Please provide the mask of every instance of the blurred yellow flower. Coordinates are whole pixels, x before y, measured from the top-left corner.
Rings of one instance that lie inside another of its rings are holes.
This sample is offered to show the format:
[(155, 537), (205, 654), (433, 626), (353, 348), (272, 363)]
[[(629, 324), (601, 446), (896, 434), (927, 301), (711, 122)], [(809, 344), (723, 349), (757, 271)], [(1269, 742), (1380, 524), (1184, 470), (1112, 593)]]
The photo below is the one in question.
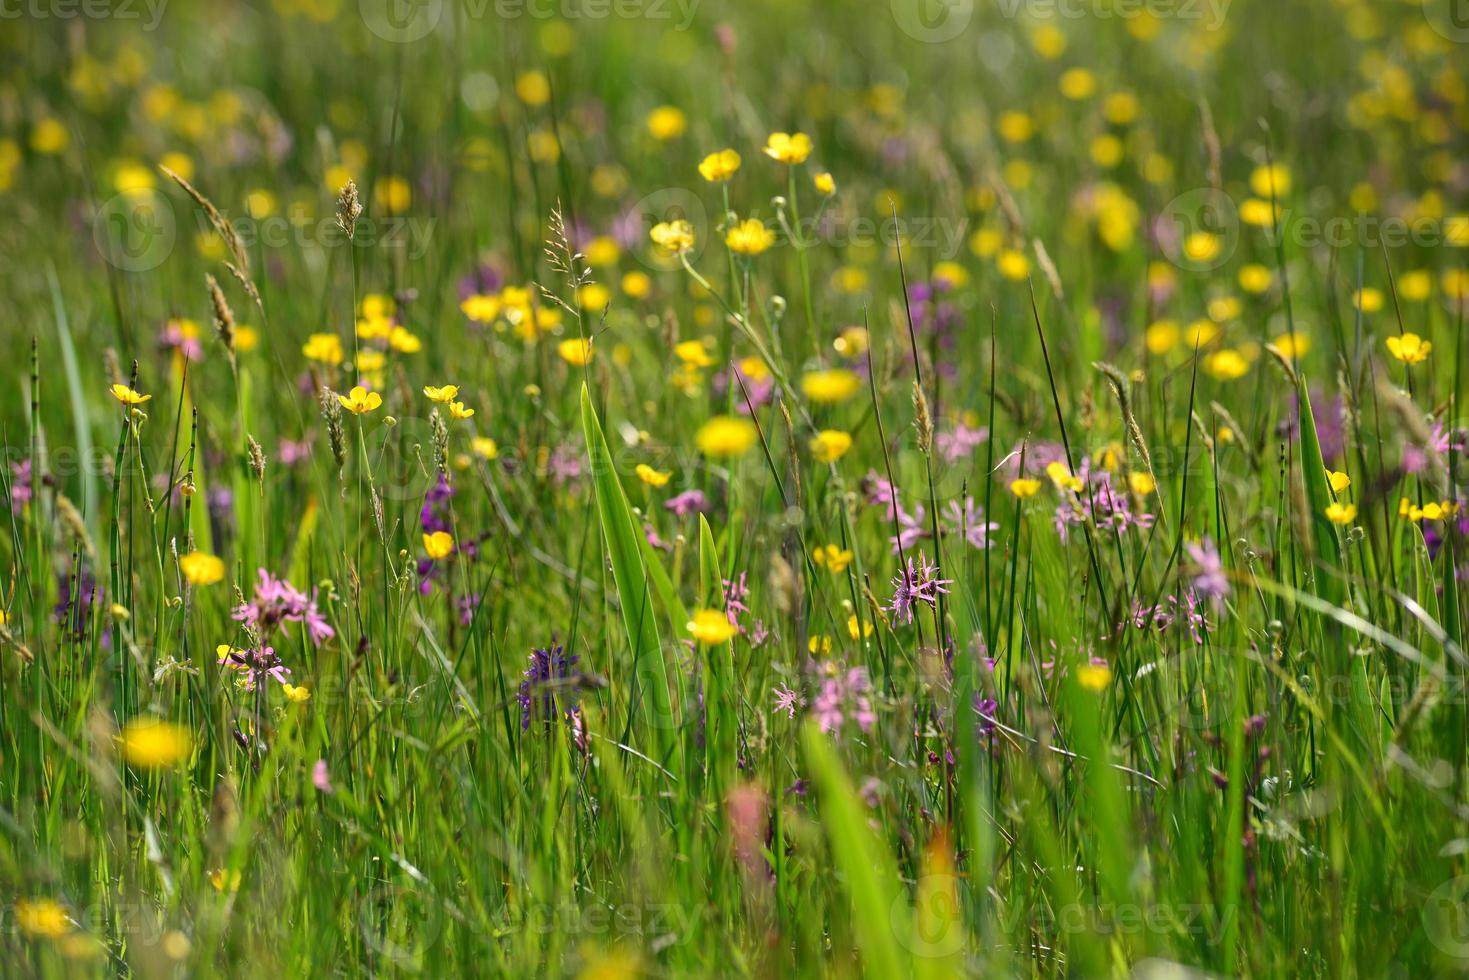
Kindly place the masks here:
[(641, 463), (635, 467), (635, 474), (643, 483), (656, 488), (665, 486), (671, 481), (672, 471), (660, 471), (647, 464)]
[(592, 343), (589, 339), (581, 338), (571, 338), (560, 342), (558, 349), (559, 356), (568, 363), (575, 366), (584, 366), (592, 360), (593, 354)]
[(652, 110), (647, 119), (647, 127), (650, 134), (655, 140), (666, 141), (677, 138), (685, 132), (687, 125), (686, 115), (675, 106), (663, 105)]
[(1018, 498), (1026, 498), (1031, 497), (1038, 493), (1042, 485), (1038, 479), (1020, 478), (1011, 481), (1009, 485), (1010, 492)]
[(1203, 361), (1203, 369), (1213, 378), (1224, 381), (1235, 380), (1247, 374), (1249, 369), (1249, 361), (1237, 350), (1226, 348), (1207, 355)]
[(695, 438), (697, 446), (704, 455), (717, 458), (730, 458), (742, 455), (753, 446), (758, 436), (756, 427), (749, 419), (737, 416), (715, 416), (707, 421), (698, 431)]
[(621, 287), (624, 294), (633, 299), (646, 299), (652, 292), (652, 280), (647, 274), (639, 271), (631, 271), (622, 276)]
[(282, 687), (283, 692), (287, 699), (293, 703), (303, 703), (309, 700), (311, 696), (310, 690), (304, 686), (300, 686), (289, 683), (285, 683)]
[(854, 372), (843, 368), (834, 368), (807, 372), (801, 379), (801, 389), (811, 401), (822, 404), (836, 403), (849, 399), (860, 390), (861, 380)]
[(1357, 508), (1355, 504), (1338, 502), (1333, 502), (1326, 507), (1325, 515), (1332, 523), (1343, 526), (1351, 523), (1357, 515)]
[(192, 735), (188, 730), (178, 725), (153, 716), (140, 716), (128, 722), (117, 739), (123, 758), (131, 765), (143, 768), (160, 768), (173, 766), (187, 759), (192, 751)]
[(680, 342), (675, 345), (674, 352), (677, 359), (683, 363), (691, 366), (700, 368), (712, 366), (715, 362), (714, 358), (710, 356), (702, 340), (694, 339)]
[(459, 389), (454, 385), (447, 385), (440, 387), (426, 386), (422, 389), (425, 396), (435, 403), (447, 403), (455, 399), (458, 395)]
[(335, 334), (317, 333), (309, 336), (307, 342), (302, 348), (303, 355), (311, 360), (334, 366), (341, 364), (344, 358), (343, 348), (339, 336)]
[(531, 106), (539, 106), (545, 104), (550, 98), (550, 83), (545, 74), (536, 70), (522, 72), (515, 80), (515, 90), (518, 97), (525, 104)]
[(658, 253), (667, 256), (679, 255), (691, 250), (694, 245), (694, 234), (693, 227), (689, 221), (682, 219), (656, 224), (650, 231), (650, 237)]
[(494, 439), (488, 437), (476, 436), (471, 439), (471, 447), (476, 454), (487, 460), (492, 460), (498, 457), (498, 448)]
[(688, 632), (699, 643), (705, 645), (719, 645), (727, 642), (740, 632), (737, 626), (731, 623), (726, 614), (718, 610), (702, 609), (695, 612), (687, 625)]
[(35, 152), (48, 155), (54, 155), (63, 152), (69, 144), (69, 132), (61, 121), (53, 117), (46, 117), (41, 119), (33, 126), (30, 137), (30, 146)]
[(1108, 665), (1089, 663), (1077, 667), (1076, 678), (1081, 687), (1091, 692), (1102, 692), (1110, 685), (1112, 678), (1112, 672)]
[(15, 921), (20, 930), (31, 937), (51, 939), (57, 939), (72, 932), (74, 925), (65, 908), (53, 899), (44, 898), (20, 899), (16, 901), (14, 907)]
[(1156, 490), (1156, 482), (1153, 476), (1147, 472), (1135, 471), (1128, 474), (1128, 484), (1133, 493), (1141, 497), (1151, 495)]
[(810, 449), (815, 459), (822, 463), (833, 463), (837, 461), (849, 451), (853, 442), (851, 435), (845, 431), (835, 430), (821, 430), (810, 442)]
[(813, 175), (813, 185), (818, 192), (825, 195), (835, 194), (836, 186), (834, 178), (831, 173), (823, 171)]
[(201, 551), (194, 551), (179, 557), (179, 567), (186, 580), (193, 586), (205, 586), (215, 584), (223, 579), (225, 572), (225, 563), (218, 557)]
[(763, 151), (766, 155), (779, 162), (790, 165), (799, 164), (806, 160), (812, 149), (811, 139), (805, 134), (800, 132), (793, 133), (775, 132), (770, 134)]
[(1282, 164), (1277, 163), (1272, 165), (1262, 165), (1255, 168), (1250, 177), (1250, 186), (1253, 193), (1268, 200), (1273, 197), (1278, 199), (1288, 194), (1292, 186), (1292, 179), (1290, 169)]
[(721, 182), (728, 181), (739, 169), (742, 161), (739, 153), (733, 149), (728, 148), (706, 155), (698, 166), (699, 174), (708, 182)]
[(730, 250), (739, 254), (754, 256), (765, 252), (775, 242), (775, 235), (759, 219), (751, 218), (737, 224), (727, 232), (725, 241)]
[(834, 543), (812, 549), (812, 562), (819, 567), (824, 567), (834, 574), (839, 574), (846, 569), (855, 556), (851, 550), (843, 549)]

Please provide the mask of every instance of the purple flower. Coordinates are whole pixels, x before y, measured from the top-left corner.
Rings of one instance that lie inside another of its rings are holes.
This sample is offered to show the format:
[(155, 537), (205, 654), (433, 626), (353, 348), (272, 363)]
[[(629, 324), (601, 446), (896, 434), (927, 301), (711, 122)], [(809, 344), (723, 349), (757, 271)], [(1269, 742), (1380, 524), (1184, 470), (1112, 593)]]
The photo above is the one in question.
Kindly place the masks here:
[(517, 696), (522, 711), (521, 730), (528, 730), (534, 716), (548, 723), (563, 712), (570, 718), (578, 713), (579, 709), (575, 702), (574, 690), (565, 683), (576, 676), (575, 666), (580, 657), (566, 655), (562, 646), (553, 641), (545, 648), (533, 648)]
[(984, 427), (972, 429), (960, 422), (951, 432), (940, 432), (936, 437), (936, 446), (945, 460), (952, 463), (970, 456), (975, 448), (985, 442), (989, 436), (989, 429)]
[(782, 685), (774, 688), (775, 701), (774, 712), (785, 711), (790, 719), (794, 719), (797, 708), (804, 706), (804, 700), (798, 691), (792, 690)]
[(329, 794), (334, 793), (334, 788), (331, 782), (327, 763), (325, 759), (318, 759), (312, 769), (312, 782), (316, 789), (322, 793)]
[(811, 709), (824, 733), (839, 732), (848, 719), (854, 720), (863, 731), (870, 730), (876, 719), (871, 700), (871, 689), (865, 668), (859, 667), (843, 670), (833, 665), (830, 674), (823, 682)]
[(291, 673), (271, 646), (262, 646), (257, 650), (236, 650), (222, 644), (217, 651), (218, 656), (217, 663), (221, 666), (239, 672), (243, 675), (243, 688), (248, 691), (255, 691), (265, 680), (274, 680), (283, 685), (289, 682)]
[(1230, 593), (1230, 584), (1225, 574), (1220, 553), (1212, 541), (1206, 538), (1202, 542), (1196, 543), (1188, 542), (1186, 547), (1193, 566), (1192, 588), (1199, 596), (1213, 601), (1216, 605)]
[(262, 638), (267, 638), (284, 622), (305, 624), (309, 636), (314, 644), (319, 644), (335, 635), (333, 629), (321, 614), (317, 606), (315, 589), (308, 595), (296, 589), (287, 580), (274, 578), (265, 568), (260, 568), (254, 599), (250, 602), (237, 606), (232, 615), (235, 620), (243, 622), (255, 629)]
[(990, 548), (989, 533), (999, 530), (999, 524), (984, 520), (983, 509), (976, 505), (972, 496), (966, 496), (962, 506), (955, 500), (950, 500), (946, 508), (948, 520), (954, 525), (956, 530), (961, 531), (969, 544), (976, 549), (983, 550)]
[(25, 505), (33, 499), (32, 474), (32, 462), (28, 459), (10, 462), (11, 473), (10, 496), (11, 507), (14, 513), (19, 514)]
[(679, 517), (685, 517), (692, 513), (707, 513), (709, 509), (709, 504), (703, 492), (697, 489), (690, 489), (671, 498), (664, 503), (665, 508)]
[(944, 587), (953, 581), (937, 578), (938, 568), (929, 564), (926, 556), (920, 553), (918, 566), (916, 570), (912, 558), (907, 559), (906, 567), (899, 576), (893, 579), (894, 594), (890, 607), (895, 617), (909, 623), (913, 623), (913, 611), (918, 602), (923, 602), (932, 607), (936, 605), (939, 594), (948, 594), (949, 590)]

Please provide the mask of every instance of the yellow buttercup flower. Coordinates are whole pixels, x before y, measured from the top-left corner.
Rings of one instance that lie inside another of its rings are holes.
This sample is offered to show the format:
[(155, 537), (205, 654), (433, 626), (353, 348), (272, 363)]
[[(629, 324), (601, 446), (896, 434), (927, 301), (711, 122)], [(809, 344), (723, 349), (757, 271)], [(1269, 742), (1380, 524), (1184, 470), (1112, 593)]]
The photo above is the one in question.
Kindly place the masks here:
[(471, 447), (476, 454), (487, 460), (492, 460), (498, 457), (498, 448), (494, 439), (488, 437), (476, 436), (471, 439)]
[(474, 416), (476, 410), (466, 407), (461, 401), (451, 401), (448, 406), (450, 414), (453, 418), (461, 420), (469, 419)]
[(675, 106), (663, 105), (652, 110), (647, 119), (648, 132), (657, 140), (666, 141), (677, 138), (685, 132), (687, 125), (686, 115)]
[(541, 106), (550, 100), (550, 83), (545, 74), (539, 71), (533, 70), (519, 74), (515, 82), (515, 91), (521, 101), (530, 106)]
[(283, 692), (288, 700), (294, 703), (303, 703), (309, 700), (311, 696), (310, 690), (304, 686), (299, 686), (288, 683), (284, 683), (282, 688)]
[(1148, 496), (1156, 490), (1156, 481), (1150, 473), (1137, 471), (1130, 473), (1128, 477), (1128, 483), (1131, 490), (1140, 497)]
[(658, 253), (665, 256), (676, 256), (692, 250), (695, 241), (693, 228), (690, 222), (682, 219), (669, 222), (663, 222), (655, 225), (650, 231), (650, 237)]
[(224, 561), (216, 556), (203, 552), (195, 551), (179, 557), (179, 567), (186, 580), (193, 586), (205, 586), (215, 584), (223, 579), (225, 571)]
[(1375, 288), (1368, 287), (1353, 292), (1352, 298), (1353, 306), (1365, 313), (1375, 313), (1382, 309), (1384, 298), (1382, 292)]
[(824, 567), (834, 574), (839, 574), (846, 569), (855, 556), (851, 550), (843, 549), (834, 543), (814, 548), (811, 561), (819, 567)]
[(422, 349), (422, 342), (418, 337), (402, 326), (394, 326), (388, 336), (390, 346), (395, 350), (401, 353), (416, 353)]
[(841, 368), (808, 371), (801, 379), (801, 387), (804, 394), (812, 401), (818, 403), (837, 403), (851, 398), (860, 390), (861, 379), (852, 371)]
[(1279, 163), (1271, 165), (1261, 165), (1252, 172), (1250, 179), (1251, 190), (1260, 197), (1266, 199), (1283, 197), (1291, 190), (1292, 182), (1290, 170), (1284, 165)]
[(699, 643), (705, 645), (719, 645), (727, 642), (739, 632), (738, 627), (731, 623), (726, 615), (718, 610), (702, 609), (695, 612), (687, 625), (688, 632)]
[(1351, 480), (1348, 474), (1338, 471), (1333, 471), (1328, 469), (1326, 472), (1327, 478), (1333, 493), (1339, 494), (1351, 486)]
[(775, 242), (775, 234), (758, 219), (751, 218), (737, 224), (728, 231), (725, 238), (726, 245), (735, 253), (752, 256), (759, 255), (768, 249)]
[(1028, 478), (1020, 478), (1012, 481), (1009, 485), (1010, 492), (1015, 496), (1022, 499), (1034, 496), (1042, 487), (1040, 480)]
[(674, 349), (675, 356), (684, 364), (699, 368), (712, 366), (715, 362), (714, 358), (710, 356), (702, 340), (690, 340), (677, 343)]
[(706, 422), (699, 430), (695, 438), (697, 446), (704, 455), (717, 458), (730, 458), (742, 455), (753, 446), (758, 436), (756, 427), (749, 419), (737, 416), (715, 416)]
[(348, 395), (337, 395), (338, 400), (342, 407), (358, 415), (373, 411), (380, 407), (382, 403), (382, 397), (376, 392), (370, 392), (361, 385), (353, 387)]
[(793, 134), (782, 132), (770, 133), (763, 151), (766, 155), (779, 162), (790, 165), (799, 164), (806, 160), (812, 149), (811, 140), (806, 134), (799, 132)]
[(714, 183), (728, 181), (739, 169), (742, 161), (739, 153), (733, 149), (728, 148), (709, 154), (700, 162), (698, 169), (701, 176), (707, 181)]
[(816, 460), (822, 463), (834, 463), (847, 453), (851, 447), (853, 442), (851, 435), (846, 432), (838, 430), (821, 430), (810, 442), (810, 448)]
[(653, 487), (662, 487), (668, 484), (672, 475), (671, 471), (660, 471), (647, 464), (640, 463), (635, 468), (635, 473), (642, 482)]
[(825, 195), (835, 194), (836, 186), (834, 178), (830, 172), (821, 172), (813, 175), (813, 185), (818, 192)]
[(1310, 348), (1310, 338), (1303, 333), (1295, 332), (1283, 334), (1275, 338), (1274, 345), (1287, 360), (1294, 360), (1303, 357)]
[(1100, 664), (1087, 663), (1077, 668), (1076, 673), (1077, 682), (1085, 689), (1094, 692), (1102, 692), (1111, 684), (1112, 674), (1110, 667)]
[(1406, 364), (1415, 364), (1423, 362), (1432, 351), (1433, 344), (1416, 334), (1410, 332), (1395, 336), (1389, 336), (1385, 342), (1389, 351), (1393, 357)]
[(445, 531), (437, 531), (430, 533), (423, 533), (422, 538), (423, 546), (430, 559), (441, 560), (448, 557), (453, 553), (455, 545), (452, 535)]
[(1030, 262), (1027, 256), (1018, 250), (1006, 248), (1000, 251), (996, 258), (996, 266), (1002, 277), (1012, 281), (1020, 281), (1026, 279), (1030, 271)]
[(854, 614), (849, 616), (847, 625), (850, 638), (856, 640), (872, 635), (874, 631), (874, 626), (872, 622), (868, 621), (860, 623), (860, 629), (858, 617)]
[(1352, 522), (1357, 515), (1357, 506), (1351, 503), (1333, 502), (1326, 507), (1325, 512), (1326, 517), (1333, 523), (1339, 525), (1346, 525)]
[(124, 384), (118, 383), (112, 385), (110, 389), (111, 394), (121, 403), (128, 406), (136, 406), (142, 404), (151, 399), (152, 395), (140, 393)]
[(21, 931), (32, 937), (51, 939), (57, 939), (72, 933), (74, 925), (67, 911), (61, 904), (50, 898), (19, 899), (14, 906), (15, 922)]
[(1207, 355), (1203, 361), (1203, 368), (1210, 376), (1223, 381), (1235, 380), (1247, 374), (1249, 369), (1249, 362), (1239, 351), (1232, 349), (1223, 349)]
[(336, 334), (318, 333), (309, 336), (307, 342), (302, 349), (303, 355), (311, 360), (334, 366), (342, 363), (344, 355), (340, 337)]
[(466, 317), (472, 321), (480, 323), (491, 323), (498, 317), (504, 306), (499, 297), (480, 294), (476, 294), (468, 297), (460, 303), (460, 308)]
[(583, 366), (589, 363), (593, 356), (592, 343), (589, 339), (579, 338), (572, 338), (562, 341), (558, 346), (559, 356), (568, 363), (575, 366)]
[(438, 403), (449, 403), (457, 397), (459, 390), (456, 385), (446, 385), (441, 387), (425, 386), (422, 392), (432, 401)]
[(192, 736), (188, 730), (176, 724), (151, 716), (143, 716), (133, 719), (125, 725), (117, 741), (124, 759), (131, 765), (143, 768), (156, 768), (171, 767), (187, 759), (192, 751)]
[(1079, 493), (1084, 487), (1082, 480), (1073, 474), (1067, 465), (1059, 461), (1054, 461), (1046, 466), (1045, 471), (1047, 475), (1058, 489), (1064, 489)]

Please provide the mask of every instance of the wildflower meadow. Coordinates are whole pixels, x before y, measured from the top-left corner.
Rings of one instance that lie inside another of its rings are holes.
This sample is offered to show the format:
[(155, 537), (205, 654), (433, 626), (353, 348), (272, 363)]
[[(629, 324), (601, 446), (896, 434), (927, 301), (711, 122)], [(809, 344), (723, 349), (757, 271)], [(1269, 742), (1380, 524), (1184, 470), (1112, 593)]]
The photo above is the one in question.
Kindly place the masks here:
[(0, 977), (1140, 977), (1431, 977), (1469, 972), (1469, 550), (1465, 322), (1469, 306), (1469, 4), (1444, 0), (0, 0), (0, 888)]

